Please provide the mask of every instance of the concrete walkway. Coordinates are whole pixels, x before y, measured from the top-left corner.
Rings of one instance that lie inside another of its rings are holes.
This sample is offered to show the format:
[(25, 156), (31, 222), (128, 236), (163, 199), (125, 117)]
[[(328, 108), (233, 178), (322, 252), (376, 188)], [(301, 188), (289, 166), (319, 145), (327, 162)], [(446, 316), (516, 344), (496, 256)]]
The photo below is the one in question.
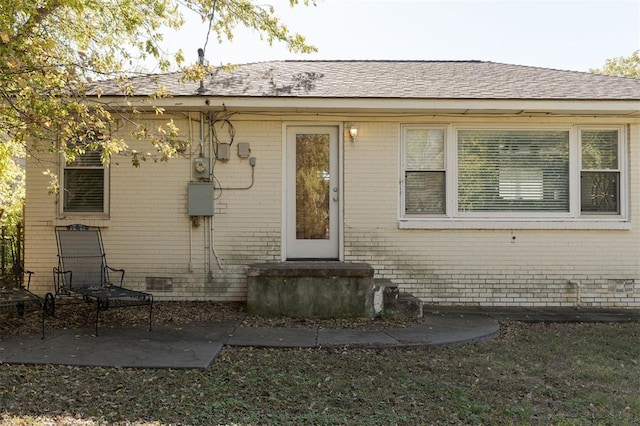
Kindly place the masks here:
[(42, 364), (111, 367), (152, 368), (184, 368), (207, 369), (225, 346), (277, 347), (282, 348), (340, 346), (381, 347), (393, 347), (460, 344), (490, 340), (499, 335), (500, 328), (497, 321), (485, 315), (459, 315), (445, 316), (437, 314), (426, 317), (423, 323), (409, 327), (379, 331), (362, 331), (346, 329), (292, 328), (264, 328), (240, 326), (241, 321), (195, 323), (184, 326), (157, 326), (150, 332), (141, 327), (114, 329), (100, 329), (100, 336), (94, 337), (92, 329), (57, 331), (48, 331), (43, 340), (38, 335), (0, 337), (0, 363), (17, 364)]
[(640, 321), (640, 311), (622, 310), (579, 310), (563, 308), (553, 309), (511, 308), (453, 308), (425, 307), (425, 319), (421, 324), (380, 331), (363, 331), (346, 329), (292, 328), (262, 328), (241, 326), (241, 320), (222, 322), (209, 322), (195, 323), (184, 326), (157, 326), (150, 332), (143, 328), (101, 329), (99, 338), (92, 335), (93, 329), (57, 331), (48, 331), (44, 340), (38, 335), (0, 337), (0, 363), (19, 364), (43, 364), (110, 367), (208, 369), (225, 346), (279, 347), (286, 348), (303, 347), (352, 346), (386, 348), (461, 344), (486, 341), (498, 336), (500, 332), (499, 320), (563, 322), (617, 322)]

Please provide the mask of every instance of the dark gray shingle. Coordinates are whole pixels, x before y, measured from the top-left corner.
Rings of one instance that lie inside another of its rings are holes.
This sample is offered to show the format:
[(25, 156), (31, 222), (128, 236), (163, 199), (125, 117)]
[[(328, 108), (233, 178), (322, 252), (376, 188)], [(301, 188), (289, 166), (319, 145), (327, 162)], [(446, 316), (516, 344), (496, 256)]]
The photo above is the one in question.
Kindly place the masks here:
[[(271, 61), (239, 65), (231, 69), (219, 69), (205, 79), (205, 96), (238, 97), (357, 98), (452, 99), (519, 99), (580, 100), (640, 100), (640, 79), (607, 76), (588, 73), (478, 61)], [(198, 96), (197, 90), (199, 83), (180, 83), (178, 72), (160, 75), (137, 77), (132, 80), (136, 95), (145, 96), (154, 93), (160, 85), (165, 86), (173, 96)], [(117, 89), (106, 84), (104, 95), (119, 95)]]

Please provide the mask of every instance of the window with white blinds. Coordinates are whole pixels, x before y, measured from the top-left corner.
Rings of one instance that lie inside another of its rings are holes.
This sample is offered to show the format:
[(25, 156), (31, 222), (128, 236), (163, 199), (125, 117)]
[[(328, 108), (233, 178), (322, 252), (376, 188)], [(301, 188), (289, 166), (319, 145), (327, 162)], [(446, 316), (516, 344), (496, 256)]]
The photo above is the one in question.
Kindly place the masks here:
[(457, 132), (458, 142), (458, 211), (466, 212), (569, 212), (569, 131), (495, 130), (461, 130)]
[(445, 129), (406, 128), (404, 133), (405, 139), (405, 190), (406, 194), (405, 201), (405, 214), (409, 215), (418, 214), (444, 214), (446, 204), (445, 159), (444, 155), (445, 147)]
[(106, 169), (101, 159), (101, 153), (98, 151), (87, 151), (86, 153), (77, 155), (74, 161), (66, 164), (64, 168), (63, 179), (63, 187), (62, 202), (63, 212), (70, 213), (102, 213), (106, 212)]
[(628, 202), (625, 198), (627, 182), (625, 163), (625, 130), (623, 126), (600, 127), (580, 125), (524, 127), (512, 126), (498, 127), (458, 125), (422, 125), (413, 124), (401, 126), (402, 152), (401, 188), (402, 196), (401, 217), (412, 223), (417, 219), (504, 220), (560, 221), (573, 220), (627, 220)]

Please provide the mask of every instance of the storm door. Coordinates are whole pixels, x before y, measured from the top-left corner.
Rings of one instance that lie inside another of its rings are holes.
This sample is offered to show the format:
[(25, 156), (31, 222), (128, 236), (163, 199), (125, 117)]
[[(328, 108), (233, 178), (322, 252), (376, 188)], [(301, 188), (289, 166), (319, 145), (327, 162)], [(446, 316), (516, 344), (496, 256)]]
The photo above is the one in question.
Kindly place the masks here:
[(286, 201), (285, 205), (286, 235), (286, 256), (288, 260), (299, 259), (339, 259), (340, 230), (339, 221), (340, 204), (338, 131), (338, 127), (328, 126), (287, 127), (286, 154)]

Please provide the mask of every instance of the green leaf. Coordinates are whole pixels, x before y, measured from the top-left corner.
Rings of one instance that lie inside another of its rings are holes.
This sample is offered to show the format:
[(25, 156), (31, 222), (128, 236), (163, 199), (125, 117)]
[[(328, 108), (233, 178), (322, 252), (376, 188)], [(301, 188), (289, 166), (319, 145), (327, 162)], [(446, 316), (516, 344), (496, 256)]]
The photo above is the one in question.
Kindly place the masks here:
[(629, 57), (617, 57), (607, 60), (602, 69), (591, 69), (590, 72), (598, 74), (602, 74), (625, 77), (640, 78), (640, 50), (636, 50)]

